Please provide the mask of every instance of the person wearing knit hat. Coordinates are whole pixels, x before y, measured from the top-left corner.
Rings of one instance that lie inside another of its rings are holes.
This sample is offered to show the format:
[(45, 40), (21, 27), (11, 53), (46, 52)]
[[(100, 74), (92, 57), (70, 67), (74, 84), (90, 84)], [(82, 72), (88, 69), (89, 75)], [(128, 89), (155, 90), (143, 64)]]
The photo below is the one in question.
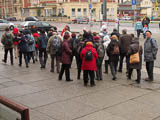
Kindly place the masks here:
[(69, 32), (65, 32), (64, 35), (62, 45), (62, 50), (61, 61), (62, 63), (61, 68), (58, 79), (61, 80), (62, 80), (62, 78), (65, 71), (66, 78), (66, 81), (69, 81), (67, 82), (72, 81), (74, 80), (70, 79), (70, 69), (71, 59), (72, 51), (69, 44), (70, 38)]
[(96, 80), (102, 80), (103, 79), (102, 76), (102, 64), (105, 53), (104, 47), (102, 42), (99, 36), (96, 36), (92, 39), (94, 39), (94, 48), (96, 49), (98, 56), (98, 58), (96, 62), (97, 67), (96, 76)]
[(83, 81), (84, 79), (84, 86), (87, 86), (88, 82), (88, 73), (90, 77), (90, 85), (91, 87), (95, 86), (94, 77), (95, 76), (94, 73), (97, 69), (96, 62), (96, 61), (98, 57), (97, 53), (95, 48), (93, 48), (93, 43), (91, 42), (87, 42), (85, 48), (82, 49), (80, 56), (82, 60), (82, 63), (81, 70), (85, 71), (84, 72), (83, 78), (84, 76)]

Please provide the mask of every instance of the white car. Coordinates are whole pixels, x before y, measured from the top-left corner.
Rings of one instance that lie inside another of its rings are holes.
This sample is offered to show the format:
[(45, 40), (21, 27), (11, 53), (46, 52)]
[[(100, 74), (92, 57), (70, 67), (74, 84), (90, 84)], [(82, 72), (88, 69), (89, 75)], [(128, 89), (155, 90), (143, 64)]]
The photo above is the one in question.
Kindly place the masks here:
[(6, 21), (8, 20), (0, 19), (0, 30), (4, 30), (7, 26), (8, 27), (11, 29), (9, 30), (13, 30), (15, 26), (13, 23)]
[(28, 29), (29, 25), (34, 23), (36, 21), (27, 21), (23, 22), (17, 26), (19, 31), (24, 31), (22, 30)]
[(121, 18), (123, 19), (121, 20), (131, 20), (131, 17), (127, 16), (125, 16)]

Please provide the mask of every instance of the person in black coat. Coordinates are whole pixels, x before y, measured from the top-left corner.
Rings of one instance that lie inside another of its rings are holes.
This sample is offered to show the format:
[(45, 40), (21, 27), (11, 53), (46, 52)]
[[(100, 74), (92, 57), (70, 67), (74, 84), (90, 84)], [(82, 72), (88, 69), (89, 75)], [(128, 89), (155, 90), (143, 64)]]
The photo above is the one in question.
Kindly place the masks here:
[(108, 46), (107, 49), (107, 54), (109, 57), (109, 62), (111, 71), (113, 78), (112, 80), (116, 80), (118, 78), (116, 76), (117, 72), (117, 68), (119, 60), (119, 52), (118, 37), (116, 35), (112, 35), (111, 40), (111, 41)]
[(21, 68), (22, 62), (22, 54), (24, 56), (25, 64), (26, 64), (26, 68), (30, 67), (28, 65), (27, 51), (28, 53), (28, 43), (26, 39), (25, 40), (25, 35), (21, 32), (19, 36), (18, 37), (19, 42), (18, 46), (19, 52), (19, 65)]
[(139, 43), (139, 38), (133, 38), (133, 39), (130, 46), (129, 47), (128, 52), (129, 60), (130, 62), (130, 56), (138, 52), (139, 52), (139, 54), (140, 62), (136, 63), (133, 64), (129, 63), (129, 68), (128, 79), (131, 79), (131, 77), (133, 69), (136, 69), (137, 71), (137, 77), (136, 81), (139, 85), (141, 79), (141, 75), (142, 61), (142, 57), (143, 51), (142, 47)]

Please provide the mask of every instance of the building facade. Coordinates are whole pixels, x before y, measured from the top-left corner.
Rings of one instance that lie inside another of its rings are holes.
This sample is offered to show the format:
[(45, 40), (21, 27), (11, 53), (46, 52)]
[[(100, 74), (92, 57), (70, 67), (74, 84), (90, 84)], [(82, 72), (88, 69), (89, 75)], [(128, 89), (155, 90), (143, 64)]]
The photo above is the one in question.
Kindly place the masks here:
[(0, 0), (0, 18), (5, 18), (13, 16), (13, 1), (15, 0)]
[[(98, 20), (102, 20), (102, 2), (104, 1), (100, 0), (89, 0), (91, 1), (85, 0), (51, 0), (41, 0), (41, 6), (45, 7), (42, 13), (43, 16), (66, 16), (71, 19), (73, 19), (80, 16), (86, 16), (90, 18), (91, 19)], [(113, 0), (107, 0), (107, 18), (109, 19), (113, 19), (117, 18), (117, 2)], [(90, 5), (90, 9), (89, 7)]]

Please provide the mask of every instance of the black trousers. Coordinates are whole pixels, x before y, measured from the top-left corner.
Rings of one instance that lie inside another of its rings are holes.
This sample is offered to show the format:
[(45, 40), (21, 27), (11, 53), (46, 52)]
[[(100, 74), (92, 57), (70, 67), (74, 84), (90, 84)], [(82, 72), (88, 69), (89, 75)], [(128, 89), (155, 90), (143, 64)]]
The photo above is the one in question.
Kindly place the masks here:
[(94, 71), (88, 70), (84, 70), (84, 83), (87, 84), (88, 82), (88, 73), (90, 77), (90, 84), (93, 85), (95, 84), (94, 80), (95, 74), (94, 76)]
[(115, 78), (117, 73), (117, 68), (119, 59), (118, 61), (118, 59), (116, 60), (112, 61), (114, 60), (110, 60), (109, 64), (110, 62), (110, 68), (113, 78)]
[(33, 63), (35, 63), (34, 54), (33, 50), (32, 52), (27, 52), (28, 63), (29, 61), (30, 63), (31, 57), (33, 61)]
[[(137, 73), (137, 79), (136, 79), (139, 83), (141, 79), (141, 69), (136, 69)], [(129, 68), (128, 77), (130, 79), (131, 79), (132, 71), (133, 73), (133, 68)]]
[(5, 54), (4, 55), (4, 60), (5, 64), (7, 62), (8, 50), (10, 53), (10, 60), (12, 65), (13, 63), (13, 48), (8, 48), (10, 49), (4, 49)]
[(154, 62), (155, 61), (149, 61), (151, 62), (146, 62), (146, 68), (148, 76), (149, 79), (152, 80), (154, 79), (153, 76)]
[(66, 81), (69, 80), (70, 80), (70, 64), (62, 64), (61, 69), (59, 75), (59, 80), (61, 80), (63, 76), (65, 70)]
[(123, 62), (125, 56), (126, 58), (126, 66), (127, 72), (128, 74), (129, 66), (129, 56), (126, 55), (126, 53), (121, 53), (120, 56), (120, 62), (119, 67), (119, 71), (122, 71), (123, 67)]
[(21, 52), (20, 50), (19, 55), (19, 65), (22, 65), (22, 56), (23, 54), (26, 66), (28, 66), (28, 63), (27, 52)]
[(108, 73), (108, 70), (109, 60), (105, 60), (105, 72)]
[(39, 59), (41, 66), (41, 67), (45, 67), (46, 66), (47, 58), (48, 60), (48, 55), (46, 51), (46, 48), (43, 48), (39, 50)]
[(137, 32), (137, 37), (139, 38), (140, 37), (141, 29), (138, 29)]

